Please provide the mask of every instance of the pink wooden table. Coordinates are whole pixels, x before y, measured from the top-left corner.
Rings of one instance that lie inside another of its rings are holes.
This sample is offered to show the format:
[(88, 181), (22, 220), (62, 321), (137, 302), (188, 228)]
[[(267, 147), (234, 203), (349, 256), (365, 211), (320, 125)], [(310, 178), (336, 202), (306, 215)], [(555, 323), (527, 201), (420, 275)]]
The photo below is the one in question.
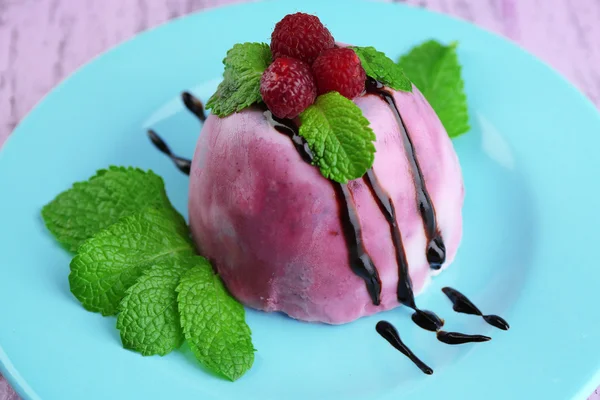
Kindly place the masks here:
[[(96, 55), (139, 32), (181, 15), (219, 5), (245, 1), (236, 0), (0, 0), (0, 147), (17, 124), (31, 109), (39, 99), (75, 69)], [(408, 0), (400, 1), (459, 17), (501, 34), (518, 43), (554, 67), (575, 85), (600, 108), (600, 0)], [(17, 396), (0, 375), (0, 400), (18, 400)], [(590, 400), (600, 400), (600, 393), (591, 394)]]

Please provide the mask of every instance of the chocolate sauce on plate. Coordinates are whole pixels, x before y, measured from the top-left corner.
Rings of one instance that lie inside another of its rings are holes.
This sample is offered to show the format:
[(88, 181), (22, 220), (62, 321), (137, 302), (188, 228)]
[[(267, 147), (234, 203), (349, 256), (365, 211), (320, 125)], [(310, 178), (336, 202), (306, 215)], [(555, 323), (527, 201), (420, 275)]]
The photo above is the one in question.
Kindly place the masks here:
[(496, 315), (484, 315), (468, 298), (458, 291), (449, 287), (444, 287), (442, 290), (451, 301), (453, 304), (453, 310), (457, 312), (462, 313), (481, 316), (487, 323), (497, 328), (504, 330), (508, 330), (510, 326), (504, 319)]
[(156, 132), (151, 129), (147, 132), (150, 139), (156, 148), (170, 158), (178, 169), (185, 174), (188, 175), (190, 174), (191, 164), (191, 160), (174, 155), (167, 144), (164, 141)]
[(393, 325), (386, 321), (379, 321), (376, 326), (376, 331), (384, 338), (395, 348), (410, 359), (422, 372), (429, 375), (433, 374), (433, 370), (415, 355), (402, 341), (396, 329)]
[(431, 311), (425, 310), (421, 310), (417, 308), (411, 317), (414, 323), (423, 329), (430, 331), (435, 332), (441, 329), (444, 324), (444, 320)]
[(447, 344), (454, 345), (469, 343), (481, 342), (485, 342), (491, 340), (491, 338), (487, 336), (479, 335), (472, 335), (455, 332), (448, 332), (439, 330), (436, 335), (439, 341)]
[[(171, 159), (177, 168), (186, 175), (190, 175), (191, 164), (191, 160), (173, 154), (170, 148), (166, 143), (154, 130), (150, 129), (147, 133), (150, 139), (156, 148)], [(203, 104), (200, 100), (188, 92), (183, 92), (181, 96), (183, 102), (187, 109), (197, 117), (202, 124), (206, 120), (206, 116)]]
[(189, 92), (183, 92), (181, 96), (183, 102), (187, 109), (197, 117), (200, 121), (200, 122), (204, 123), (206, 119), (206, 116), (203, 103), (199, 99), (195, 97)]

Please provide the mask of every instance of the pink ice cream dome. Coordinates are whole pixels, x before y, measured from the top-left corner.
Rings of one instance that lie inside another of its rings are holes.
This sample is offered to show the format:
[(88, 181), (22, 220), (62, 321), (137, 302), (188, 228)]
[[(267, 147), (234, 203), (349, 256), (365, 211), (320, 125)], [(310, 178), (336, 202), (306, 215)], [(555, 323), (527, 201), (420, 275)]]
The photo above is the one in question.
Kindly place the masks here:
[[(296, 61), (274, 54), (286, 50), (285, 43), (270, 44), (274, 60), (261, 79), (262, 102), (224, 115), (210, 115), (205, 121), (191, 166), (189, 198), (189, 220), (193, 237), (199, 252), (210, 260), (234, 297), (247, 306), (269, 312), (279, 311), (299, 320), (341, 324), (403, 304), (417, 310), (414, 298), (426, 288), (431, 276), (450, 265), (456, 254), (462, 235), (463, 182), (459, 163), (450, 139), (433, 109), (417, 88), (398, 90), (372, 74), (362, 58), (364, 70), (357, 55), (327, 50), (328, 60), (312, 59)], [(317, 95), (337, 89), (347, 102), (365, 117), (374, 135), (374, 161), (364, 174), (346, 182), (326, 178), (320, 170), (314, 151), (301, 134), (302, 115), (281, 115), (295, 108), (300, 111), (313, 103)], [(324, 38), (312, 40), (328, 48), (335, 46), (327, 30)], [(340, 77), (336, 69), (354, 63), (353, 70)], [(343, 80), (360, 79), (355, 89)], [(278, 30), (287, 17), (276, 26), (272, 39), (276, 39)], [(285, 73), (294, 75), (291, 85), (286, 80)], [(300, 30), (297, 25), (286, 34)]]
[[(212, 261), (232, 294), (245, 305), (264, 311), (281, 311), (296, 319), (339, 324), (398, 306), (397, 291), (399, 268), (390, 227), (365, 179), (352, 180), (347, 186), (360, 227), (360, 239), (378, 272), (381, 288), (379, 305), (374, 305), (364, 280), (353, 272), (352, 252), (345, 238), (339, 196), (331, 182), (322, 176), (317, 168), (304, 161), (289, 137), (279, 132), (261, 109), (251, 108), (224, 118), (209, 115), (199, 139), (190, 174), (189, 216), (192, 233), (200, 252)], [(422, 192), (418, 194), (411, 153), (419, 165), (423, 181), (434, 209), (437, 230), (445, 245), (445, 260), (442, 267), (447, 267), (455, 256), (462, 234), (463, 183), (459, 163), (451, 142), (437, 116), (420, 92), (415, 87), (412, 93), (394, 91), (393, 95), (412, 144), (412, 150), (407, 149), (403, 131), (390, 107), (378, 96), (371, 94), (357, 98), (355, 102), (362, 110), (376, 135), (376, 151), (373, 173), (395, 207), (395, 221), (400, 231), (414, 293), (420, 293), (436, 270), (430, 267), (426, 252), (430, 241), (420, 210)]]

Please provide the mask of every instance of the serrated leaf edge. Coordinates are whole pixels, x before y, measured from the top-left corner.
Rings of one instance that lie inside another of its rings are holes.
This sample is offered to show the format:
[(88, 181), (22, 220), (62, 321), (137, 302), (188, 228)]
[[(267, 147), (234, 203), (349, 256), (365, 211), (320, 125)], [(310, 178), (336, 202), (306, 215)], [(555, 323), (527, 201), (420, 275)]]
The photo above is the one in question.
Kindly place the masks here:
[[(351, 49), (355, 51), (360, 60), (362, 65), (365, 70), (370, 69), (365, 64), (370, 63), (366, 59), (363, 54), (362, 49), (366, 49), (373, 50), (376, 54), (380, 55), (389, 61), (389, 64), (395, 66), (399, 69), (398, 73), (402, 75), (406, 81), (407, 87), (405, 87), (402, 83), (396, 82), (392, 82), (384, 77), (380, 76), (370, 76), (374, 79), (395, 90), (406, 92), (413, 92), (412, 83), (406, 75), (400, 66), (396, 63), (383, 52), (379, 51), (373, 46), (350, 46)], [(368, 77), (370, 75), (367, 73)]]
[[(374, 131), (370, 126), (370, 121), (366, 118), (362, 112), (362, 109), (351, 100), (347, 99), (338, 92), (332, 91), (318, 96), (314, 103), (301, 113), (300, 118), (302, 120), (302, 115), (309, 110), (315, 110), (324, 115), (323, 111), (320, 110), (318, 106), (319, 102), (327, 100), (327, 97), (338, 97), (345, 100), (344, 104), (350, 105), (356, 108), (359, 113), (361, 120), (356, 121), (361, 127), (369, 132), (371, 143), (377, 139)], [(299, 130), (299, 135), (303, 137), (307, 142), (313, 154), (318, 155), (313, 162), (313, 165), (317, 166), (322, 174), (325, 178), (345, 185), (350, 180), (357, 179), (362, 176), (351, 177), (343, 179), (337, 179), (337, 176), (333, 176), (331, 173), (327, 173), (320, 164), (320, 160), (323, 158), (323, 154), (321, 154), (313, 148), (311, 148), (311, 143), (306, 135), (302, 135), (302, 124)], [(373, 144), (373, 153), (371, 153), (369, 162), (370, 166), (366, 168), (365, 172), (373, 166), (376, 150)], [(331, 126), (328, 121), (328, 125)]]
[[(183, 289), (181, 280), (195, 269), (206, 268), (211, 268), (212, 279), (222, 285), (220, 278), (212, 269), (210, 262), (201, 256), (196, 256), (203, 260), (202, 265), (197, 265), (192, 267), (183, 274), (180, 280), (180, 282), (176, 289), (178, 293), (177, 299), (178, 301), (178, 307), (181, 302), (181, 298)], [(196, 356), (195, 352), (193, 351), (196, 358), (201, 364), (216, 374), (233, 382), (242, 377), (249, 369), (245, 371), (240, 376), (230, 376), (222, 370), (217, 370), (206, 364)], [(190, 330), (183, 321), (184, 317), (180, 309), (181, 326), (186, 340), (192, 350), (196, 347), (190, 339)], [(246, 326), (251, 335), (251, 330), (245, 320), (245, 311), (244, 313), (244, 317), (242, 321)], [(253, 353), (257, 351), (251, 340)], [(237, 300), (233, 297), (231, 298), (237, 302)], [(244, 307), (240, 302), (240, 306)], [(230, 297), (231, 294), (227, 293)]]
[[(124, 348), (140, 353), (143, 356), (150, 356), (154, 355), (165, 356), (182, 345), (185, 340), (183, 329), (181, 326), (181, 317), (179, 313), (179, 307), (175, 308), (178, 315), (177, 320), (179, 324), (179, 328), (181, 331), (181, 336), (178, 344), (173, 348), (166, 351), (157, 351), (159, 352), (148, 351), (146, 347), (141, 347), (131, 346), (123, 340), (123, 329), (126, 328), (121, 318), (121, 313), (125, 311), (126, 304), (132, 294), (134, 288), (140, 281), (143, 278), (153, 271), (154, 266), (151, 266), (143, 272), (133, 285), (126, 289), (125, 294), (118, 307), (118, 311), (119, 315), (117, 316), (116, 327), (120, 332), (121, 342)], [(179, 268), (183, 269), (177, 278), (178, 281), (173, 290), (177, 294), (177, 288), (182, 275), (191, 267), (184, 267), (180, 264)], [(162, 315), (169, 305), (166, 305), (157, 315)]]
[[(255, 104), (262, 102), (262, 95), (258, 94), (257, 98), (251, 98), (238, 105), (233, 112), (228, 113), (221, 110), (221, 107), (217, 105), (218, 99), (216, 96), (222, 86), (225, 82), (224, 78), (218, 86), (214, 94), (210, 97), (205, 106), (206, 110), (211, 110), (214, 114), (221, 118), (241, 111)], [(270, 51), (270, 46), (263, 42), (246, 42), (242, 43), (236, 43), (233, 47), (228, 50), (226, 55), (221, 62), (225, 65), (223, 76), (225, 76), (225, 73), (228, 69), (239, 70), (235, 67), (227, 62), (230, 53), (238, 46), (242, 46), (246, 44), (257, 44), (263, 47), (268, 47)], [(270, 63), (266, 66), (270, 65)]]

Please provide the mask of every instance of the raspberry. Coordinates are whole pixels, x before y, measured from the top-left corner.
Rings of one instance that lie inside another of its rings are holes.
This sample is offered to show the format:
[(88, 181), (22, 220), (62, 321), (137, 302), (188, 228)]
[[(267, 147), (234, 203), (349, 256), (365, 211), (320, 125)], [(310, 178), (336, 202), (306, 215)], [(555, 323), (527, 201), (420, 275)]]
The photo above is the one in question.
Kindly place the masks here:
[(263, 100), (274, 115), (280, 118), (294, 118), (313, 103), (316, 97), (316, 85), (309, 66), (303, 62), (292, 58), (284, 57), (279, 57), (266, 69), (261, 78), (260, 90)]
[(335, 48), (323, 52), (315, 61), (312, 66), (312, 70), (315, 77), (319, 95), (332, 91), (336, 91), (348, 98), (352, 99), (358, 96), (364, 91), (365, 87), (366, 74), (357, 55), (352, 49), (346, 48)]
[(286, 56), (299, 59), (310, 65), (322, 51), (329, 49), (334, 47), (334, 39), (330, 32), (321, 22), (318, 17), (303, 13), (296, 13), (285, 16), (282, 20), (277, 23), (271, 36), (271, 49), (274, 59), (282, 56)]

